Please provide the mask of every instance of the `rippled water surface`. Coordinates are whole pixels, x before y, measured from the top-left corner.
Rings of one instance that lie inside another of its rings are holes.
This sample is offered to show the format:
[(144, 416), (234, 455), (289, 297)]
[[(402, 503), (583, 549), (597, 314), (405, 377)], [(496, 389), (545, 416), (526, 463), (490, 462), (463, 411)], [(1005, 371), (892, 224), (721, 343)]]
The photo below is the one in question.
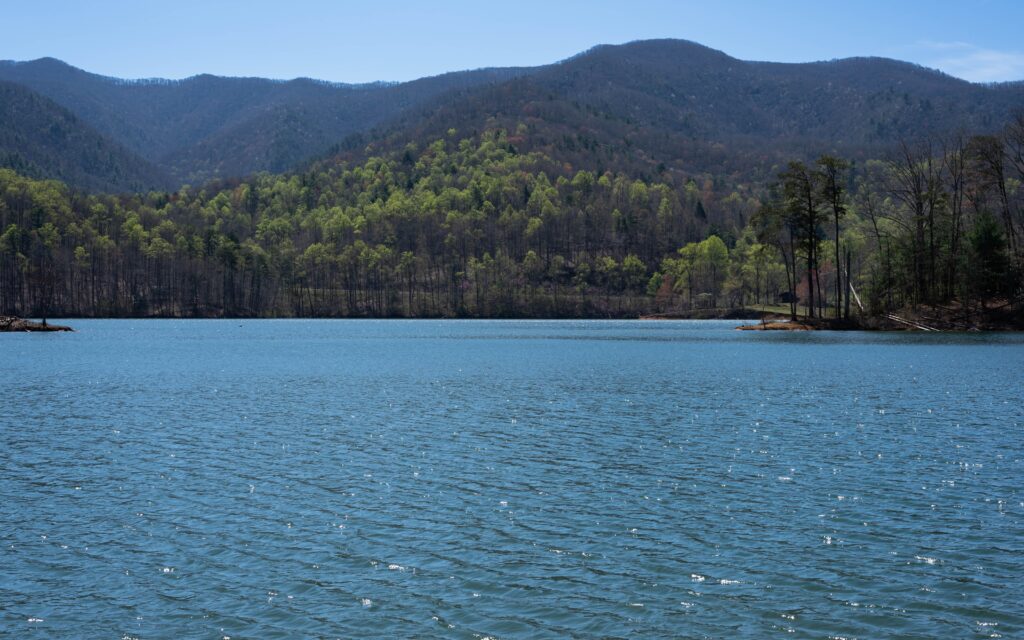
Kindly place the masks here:
[(1024, 638), (1024, 337), (1019, 335), (779, 334), (736, 332), (732, 322), (223, 321), (76, 321), (77, 334), (0, 334), (0, 636), (21, 638), (600, 637)]

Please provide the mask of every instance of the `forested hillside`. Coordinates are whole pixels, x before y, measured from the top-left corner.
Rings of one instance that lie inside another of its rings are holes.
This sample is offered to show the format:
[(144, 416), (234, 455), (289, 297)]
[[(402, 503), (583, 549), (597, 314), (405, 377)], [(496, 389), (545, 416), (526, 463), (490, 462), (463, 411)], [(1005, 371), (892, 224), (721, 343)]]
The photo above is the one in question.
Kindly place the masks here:
[[(441, 137), (452, 127), (465, 136), (503, 127), (522, 151), (538, 151), (564, 162), (600, 173), (608, 170), (650, 180), (664, 168), (690, 175), (702, 174), (729, 181), (765, 182), (774, 174), (773, 166), (793, 157), (809, 160), (826, 151), (858, 160), (876, 157), (900, 139), (918, 139), (956, 132), (991, 133), (999, 130), (1017, 107), (1024, 105), (1024, 83), (979, 86), (910, 64), (884, 59), (864, 58), (802, 64), (746, 62), (688, 41), (656, 40), (596, 48), (559, 63), (538, 67), (465, 71), (396, 84), (343, 85), (306, 79), (283, 81), (202, 75), (182, 80), (121, 80), (92, 74), (53, 59), (0, 63), (0, 79), (20, 84), (56, 102), (106, 138), (108, 147), (122, 146), (160, 169), (177, 186), (266, 172), (298, 171), (329, 151), (354, 163)], [(65, 160), (78, 168), (60, 173), (40, 165), (40, 173), (88, 189), (124, 190), (124, 183), (114, 180), (102, 185), (84, 178), (91, 163), (69, 146)], [(18, 120), (0, 123), (8, 139), (27, 139)], [(124, 162), (119, 172), (130, 176), (134, 163)], [(148, 187), (164, 187), (166, 182), (154, 176)]]
[(303, 172), (213, 183), (201, 188), (133, 196), (83, 195), (57, 182), (31, 180), (5, 170), (0, 176), (0, 313), (98, 316), (457, 316), (490, 317), (634, 316), (647, 312), (683, 312), (706, 308), (776, 305), (794, 299), (793, 313), (823, 316), (847, 315), (847, 282), (852, 280), (867, 315), (916, 304), (955, 303), (966, 322), (992, 308), (1020, 312), (1024, 188), (1024, 117), (994, 134), (911, 141), (876, 159), (854, 164), (833, 156), (783, 165), (772, 183), (748, 186), (692, 178), (668, 169), (648, 179), (583, 167), (529, 148), (527, 124), (462, 136), (455, 132), (351, 165), (326, 160)]
[(676, 40), (655, 40), (597, 48), (531, 74), (456, 97), (442, 95), (426, 107), (406, 111), (388, 127), (350, 139), (337, 150), (343, 158), (363, 158), (368, 145), (371, 153), (397, 149), (409, 142), (434, 139), (452, 127), (465, 134), (499, 126), (514, 132), (521, 123), (526, 135), (517, 135), (517, 142), (523, 149), (538, 150), (580, 166), (627, 172), (635, 176), (649, 176), (665, 167), (686, 173), (763, 182), (773, 177), (774, 166), (794, 157), (809, 160), (826, 151), (859, 160), (877, 157), (902, 139), (914, 140), (960, 132), (991, 133), (999, 130), (1024, 103), (1024, 82), (990, 86), (972, 84), (917, 65), (879, 58), (862, 58), (803, 64), (745, 62), (694, 43)]
[(170, 179), (159, 170), (131, 152), (101, 135), (73, 114), (46, 98), (20, 85), (0, 81), (0, 167), (11, 168), (23, 175), (36, 178), (55, 178), (86, 189), (131, 191), (169, 185)]
[(760, 307), (819, 317), (873, 316), (907, 306), (946, 307), (965, 327), (986, 314), (1020, 314), (1024, 257), (1024, 83), (982, 86), (890, 59), (853, 59), (807, 64), (748, 63), (690, 42), (668, 40), (599, 47), (546, 67), (460, 72), (401, 84), (337, 85), (303, 79), (290, 81), (200, 76), (180, 81), (122, 81), (90, 74), (52, 59), (0, 64), (0, 167), (0, 245), (0, 314), (96, 316), (222, 316), (599, 317)]
[(175, 81), (155, 79), (129, 81), (92, 74), (49, 57), (29, 62), (0, 62), (0, 79), (25, 85), (65, 107), (104, 135), (160, 167), (178, 183), (200, 183), (215, 177), (243, 176), (260, 171), (284, 172), (322, 153), (348, 135), (369, 128), (442, 93), (456, 94), (461, 90), (506, 80), (528, 71), (514, 68), (457, 72), (404, 83), (345, 85), (302, 78), (288, 81), (253, 78), (228, 78), (205, 75)]

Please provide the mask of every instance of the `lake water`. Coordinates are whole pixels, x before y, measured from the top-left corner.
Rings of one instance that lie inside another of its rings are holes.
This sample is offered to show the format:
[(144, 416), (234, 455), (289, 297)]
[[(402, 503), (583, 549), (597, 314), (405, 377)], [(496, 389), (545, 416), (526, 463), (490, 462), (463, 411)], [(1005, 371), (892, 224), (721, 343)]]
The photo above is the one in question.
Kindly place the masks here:
[(0, 636), (24, 638), (601, 637), (642, 638), (921, 638), (1024, 637), (1024, 335), (994, 334), (763, 333), (734, 331), (735, 322), (345, 321), (119, 321), (73, 321), (77, 334), (0, 334)]

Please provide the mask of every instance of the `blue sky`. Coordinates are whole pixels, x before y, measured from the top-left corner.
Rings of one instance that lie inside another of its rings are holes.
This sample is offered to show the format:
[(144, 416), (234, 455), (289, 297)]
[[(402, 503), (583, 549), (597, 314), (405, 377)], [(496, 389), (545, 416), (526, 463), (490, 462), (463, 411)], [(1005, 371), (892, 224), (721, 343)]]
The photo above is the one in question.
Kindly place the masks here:
[(50, 55), (96, 73), (128, 78), (153, 77), (181, 78), (199, 73), (286, 78), (305, 76), (337, 81), (406, 80), (447, 71), (488, 66), (538, 65), (559, 60), (597, 44), (666, 37), (690, 39), (742, 59), (798, 62), (862, 55), (886, 56), (923, 64), (972, 81), (1024, 80), (1024, 0), (839, 1), (818, 0), (814, 2), (621, 0), (614, 2), (568, 0), (373, 2), (310, 0), (228, 2), (224, 1), (10, 0), (0, 10), (3, 21), (0, 59), (26, 60)]

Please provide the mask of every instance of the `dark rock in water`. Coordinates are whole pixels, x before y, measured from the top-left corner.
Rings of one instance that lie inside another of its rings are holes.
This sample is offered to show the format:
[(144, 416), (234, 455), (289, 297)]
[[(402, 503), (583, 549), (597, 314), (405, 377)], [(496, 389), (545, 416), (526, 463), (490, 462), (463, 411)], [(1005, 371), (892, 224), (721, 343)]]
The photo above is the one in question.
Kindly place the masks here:
[(74, 331), (70, 327), (45, 323), (40, 323), (12, 316), (0, 316), (0, 332), (6, 332), (61, 331)]

